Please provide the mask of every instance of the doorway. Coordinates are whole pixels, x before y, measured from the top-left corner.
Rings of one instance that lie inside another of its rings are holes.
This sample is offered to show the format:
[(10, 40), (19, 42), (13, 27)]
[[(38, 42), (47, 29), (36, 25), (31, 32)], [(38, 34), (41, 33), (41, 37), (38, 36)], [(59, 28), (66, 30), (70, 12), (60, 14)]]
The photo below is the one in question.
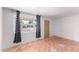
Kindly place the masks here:
[(45, 20), (44, 23), (44, 38), (49, 38), (49, 21)]

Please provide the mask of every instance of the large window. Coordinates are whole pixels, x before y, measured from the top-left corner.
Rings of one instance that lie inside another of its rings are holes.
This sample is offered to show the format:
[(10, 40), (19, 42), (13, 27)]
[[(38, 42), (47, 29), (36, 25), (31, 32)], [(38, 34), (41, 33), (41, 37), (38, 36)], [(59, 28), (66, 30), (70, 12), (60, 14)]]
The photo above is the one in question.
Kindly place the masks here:
[(35, 32), (36, 30), (36, 19), (33, 17), (25, 15), (23, 16), (22, 14), (20, 18), (21, 22), (21, 28), (22, 32)]

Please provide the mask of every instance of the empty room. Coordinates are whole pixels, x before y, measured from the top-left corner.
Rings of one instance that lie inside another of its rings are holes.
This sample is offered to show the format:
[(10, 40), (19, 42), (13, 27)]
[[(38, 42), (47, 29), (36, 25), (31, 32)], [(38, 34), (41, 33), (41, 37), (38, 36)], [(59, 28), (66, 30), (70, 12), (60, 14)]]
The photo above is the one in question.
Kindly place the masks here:
[(0, 20), (1, 18), (0, 23), (1, 21), (0, 26), (0, 51), (5, 52), (79, 52), (79, 7), (0, 7)]

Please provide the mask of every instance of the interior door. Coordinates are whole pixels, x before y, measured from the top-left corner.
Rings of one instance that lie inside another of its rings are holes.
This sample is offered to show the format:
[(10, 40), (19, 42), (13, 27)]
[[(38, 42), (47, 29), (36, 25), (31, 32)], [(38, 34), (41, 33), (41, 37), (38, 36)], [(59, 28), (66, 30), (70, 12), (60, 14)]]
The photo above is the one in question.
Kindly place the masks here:
[(49, 38), (49, 21), (45, 20), (44, 23), (44, 38)]

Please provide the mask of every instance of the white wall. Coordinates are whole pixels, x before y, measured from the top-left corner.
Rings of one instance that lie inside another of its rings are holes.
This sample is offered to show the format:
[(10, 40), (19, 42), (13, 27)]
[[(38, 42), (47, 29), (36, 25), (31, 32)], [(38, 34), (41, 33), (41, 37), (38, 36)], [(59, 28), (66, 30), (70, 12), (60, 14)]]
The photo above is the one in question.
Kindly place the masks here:
[(53, 27), (54, 31), (54, 35), (66, 38), (77, 41), (79, 41), (79, 15), (72, 15), (74, 16), (65, 17), (57, 19), (54, 19), (53, 21), (54, 29)]
[(0, 6), (0, 51), (2, 51), (2, 8)]
[[(3, 39), (2, 44), (3, 50), (5, 48), (14, 47), (12, 46), (18, 45), (18, 44), (14, 44), (13, 42), (14, 38), (14, 31), (13, 33), (14, 29), (13, 27), (14, 25), (13, 21), (14, 22), (13, 20), (15, 20), (14, 17), (15, 13), (16, 15), (15, 11), (9, 9), (3, 8)], [(36, 40), (36, 32), (29, 32), (31, 33), (27, 32), (29, 33), (22, 33), (22, 42), (20, 43), (19, 44), (23, 44), (29, 42), (33, 41), (38, 40), (37, 38)], [(51, 30), (52, 25), (51, 24), (52, 24), (52, 20), (44, 17), (41, 17), (41, 38), (39, 38), (39, 39), (43, 39), (44, 37), (44, 20), (49, 20), (50, 21), (50, 36), (52, 36), (52, 28)]]
[(3, 26), (3, 37), (2, 44), (2, 48), (7, 48), (13, 46), (14, 33), (13, 32), (13, 15), (16, 13), (11, 10), (5, 9), (7, 8), (3, 8), (3, 24), (2, 22)]

